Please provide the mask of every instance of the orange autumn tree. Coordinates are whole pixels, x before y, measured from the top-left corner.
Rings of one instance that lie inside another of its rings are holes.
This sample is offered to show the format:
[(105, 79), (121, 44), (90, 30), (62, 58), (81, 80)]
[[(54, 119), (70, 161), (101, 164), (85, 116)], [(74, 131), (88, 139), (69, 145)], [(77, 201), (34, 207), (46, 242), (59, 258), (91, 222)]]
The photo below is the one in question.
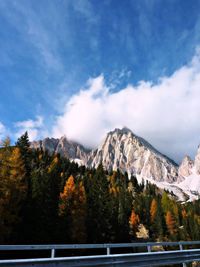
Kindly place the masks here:
[(177, 233), (176, 221), (175, 220), (173, 214), (169, 211), (167, 211), (165, 219), (167, 228), (170, 235), (170, 236), (175, 238), (175, 237)]
[(77, 243), (81, 243), (86, 242), (86, 225), (85, 227), (86, 219), (86, 195), (84, 186), (81, 180), (78, 184), (75, 184), (75, 181), (73, 176), (71, 175), (66, 182), (63, 192), (60, 195), (59, 214), (62, 219), (66, 221), (65, 225), (66, 227), (65, 231), (68, 231), (68, 235), (67, 233), (68, 239), (72, 242)]
[(135, 212), (133, 208), (131, 214), (131, 215), (129, 219), (130, 232), (131, 236), (136, 237), (136, 231), (138, 230), (138, 226), (140, 221), (139, 217)]
[(162, 219), (161, 210), (157, 200), (154, 198), (151, 203), (150, 208), (150, 220), (151, 224), (150, 225), (150, 229), (151, 237), (154, 239), (162, 240), (163, 236), (163, 228)]

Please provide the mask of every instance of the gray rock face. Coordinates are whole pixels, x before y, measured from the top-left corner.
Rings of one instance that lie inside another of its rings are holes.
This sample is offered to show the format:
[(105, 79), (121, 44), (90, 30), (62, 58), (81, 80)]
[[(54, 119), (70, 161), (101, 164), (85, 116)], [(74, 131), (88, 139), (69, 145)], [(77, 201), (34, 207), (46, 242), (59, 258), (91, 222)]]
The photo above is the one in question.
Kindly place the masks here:
[(179, 167), (178, 171), (179, 177), (178, 181), (182, 181), (184, 178), (182, 177), (187, 177), (191, 175), (200, 175), (200, 147), (199, 145), (196, 156), (194, 162), (189, 156), (185, 156), (182, 162)]
[(31, 147), (34, 149), (36, 149), (40, 148), (44, 150), (48, 150), (50, 153), (54, 153), (57, 145), (59, 141), (59, 139), (49, 138), (45, 138), (44, 140), (36, 141), (31, 142)]
[(200, 144), (197, 151), (197, 154), (195, 158), (194, 165), (196, 174), (199, 175), (200, 175)]
[(58, 139), (50, 138), (52, 139), (47, 138), (42, 141), (32, 142), (31, 146), (34, 148), (42, 148), (47, 150), (51, 153), (59, 153), (63, 156), (76, 161), (80, 164), (83, 164), (90, 168), (97, 168), (101, 162), (106, 170), (115, 170), (119, 169), (124, 172), (126, 171), (131, 175), (138, 175), (143, 178), (151, 179), (160, 182), (164, 181), (170, 183), (177, 181), (178, 174), (177, 165), (165, 156), (160, 153), (142, 138), (135, 135), (127, 128), (122, 129), (116, 129), (108, 133), (104, 141), (96, 150), (90, 151), (86, 150), (83, 146), (69, 140), (65, 137)]
[(184, 178), (186, 175), (186, 177), (192, 174), (192, 169), (194, 166), (194, 162), (189, 156), (185, 156), (182, 162), (179, 167), (178, 171), (179, 177), (178, 182), (180, 182), (184, 180), (183, 176)]
[(69, 158), (71, 160), (76, 160), (76, 159), (80, 160), (83, 165), (87, 164), (87, 160), (89, 152), (81, 145), (75, 142), (71, 141), (70, 141), (64, 136), (59, 139), (49, 138), (45, 138), (44, 140), (36, 141), (35, 141), (31, 143), (31, 147), (35, 149), (42, 148), (43, 150), (47, 150), (51, 153), (58, 153), (62, 156)]
[(164, 181), (171, 183), (176, 182), (178, 173), (176, 164), (171, 161), (166, 157), (160, 153), (154, 148), (146, 141), (142, 138), (135, 135), (127, 128), (117, 129), (113, 131), (108, 133), (103, 143), (99, 147), (96, 151), (92, 152), (89, 157), (88, 166), (96, 168), (101, 162), (106, 170), (115, 170), (119, 169), (125, 172), (126, 170), (129, 174), (138, 175), (144, 178), (152, 179), (159, 182)]

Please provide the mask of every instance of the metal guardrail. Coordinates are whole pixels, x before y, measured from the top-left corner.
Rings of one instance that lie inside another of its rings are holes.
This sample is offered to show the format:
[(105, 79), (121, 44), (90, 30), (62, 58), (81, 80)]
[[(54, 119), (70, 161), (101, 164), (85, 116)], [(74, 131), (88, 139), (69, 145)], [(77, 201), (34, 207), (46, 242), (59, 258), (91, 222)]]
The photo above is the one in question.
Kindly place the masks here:
[[(51, 257), (47, 258), (21, 259), (8, 259), (0, 260), (0, 266), (7, 267), (13, 266), (20, 267), (28, 267), (32, 266), (43, 267), (47, 266), (49, 267), (60, 266), (58, 267), (68, 266), (72, 267), (89, 266), (116, 266), (114, 267), (123, 266), (159, 266), (168, 264), (183, 263), (195, 261), (200, 261), (200, 248), (190, 249), (185, 249), (184, 246), (189, 246), (200, 245), (200, 241), (195, 241), (191, 242), (186, 241), (182, 241), (178, 242), (159, 242), (137, 243), (108, 244), (77, 244), (67, 245), (63, 244), (57, 245), (0, 245), (0, 251), (5, 251), (44, 250), (51, 250)], [(107, 255), (86, 256), (66, 257), (56, 257), (56, 250), (64, 250), (66, 249), (74, 250), (89, 249), (105, 249)], [(138, 247), (146, 247), (147, 252), (140, 253), (116, 254), (111, 254), (113, 248), (136, 248)], [(179, 248), (178, 250), (166, 251), (162, 251), (152, 252), (152, 247), (164, 247), (175, 246)]]

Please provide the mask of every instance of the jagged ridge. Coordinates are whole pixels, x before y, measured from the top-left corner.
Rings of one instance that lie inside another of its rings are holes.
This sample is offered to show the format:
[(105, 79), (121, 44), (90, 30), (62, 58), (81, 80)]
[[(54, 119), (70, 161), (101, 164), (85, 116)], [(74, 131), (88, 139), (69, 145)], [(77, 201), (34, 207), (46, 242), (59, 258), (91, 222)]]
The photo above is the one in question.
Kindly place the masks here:
[(171, 183), (176, 181), (177, 177), (177, 165), (171, 160), (162, 154), (144, 139), (132, 133), (131, 129), (125, 128), (121, 129), (116, 129), (108, 133), (104, 141), (96, 150), (90, 151), (86, 149), (81, 145), (75, 142), (69, 140), (64, 136), (59, 139), (51, 138), (46, 138), (43, 140), (31, 142), (31, 146), (34, 148), (40, 148), (47, 150), (51, 153), (60, 153), (61, 155), (85, 165), (88, 167), (97, 167), (101, 162), (107, 170), (119, 169), (125, 172), (126, 171), (131, 175), (140, 175), (144, 178), (152, 179), (156, 181), (166, 181)]
[(106, 170), (115, 170), (119, 169), (123, 172), (128, 172), (129, 175), (135, 175), (139, 180), (144, 179), (156, 184), (160, 187), (173, 191), (180, 199), (184, 199), (185, 191), (191, 200), (193, 196), (197, 197), (200, 192), (200, 147), (194, 162), (188, 156), (184, 158), (182, 164), (178, 167), (176, 163), (161, 153), (144, 139), (136, 135), (129, 129), (125, 127), (121, 129), (116, 129), (108, 133), (100, 146), (94, 150), (88, 150), (83, 146), (73, 141), (69, 140), (64, 136), (59, 139), (51, 138), (46, 138), (43, 140), (31, 142), (31, 148), (42, 148), (49, 151), (51, 153), (59, 153), (63, 156), (68, 158), (73, 161), (90, 168), (97, 168), (101, 162)]

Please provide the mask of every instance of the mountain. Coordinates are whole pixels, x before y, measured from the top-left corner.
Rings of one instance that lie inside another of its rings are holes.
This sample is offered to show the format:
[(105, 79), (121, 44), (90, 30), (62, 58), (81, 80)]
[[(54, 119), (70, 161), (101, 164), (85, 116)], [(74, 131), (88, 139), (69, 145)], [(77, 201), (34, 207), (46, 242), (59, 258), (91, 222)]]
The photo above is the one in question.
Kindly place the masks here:
[(51, 153), (58, 153), (62, 156), (69, 158), (72, 161), (74, 161), (82, 165), (87, 165), (87, 162), (89, 151), (81, 145), (75, 142), (69, 140), (64, 136), (59, 139), (51, 138), (45, 138), (44, 140), (36, 141), (31, 142), (31, 147), (35, 149), (40, 148), (44, 149), (42, 150), (47, 150)]
[(146, 141), (142, 138), (135, 135), (127, 128), (122, 129), (116, 129), (108, 133), (105, 139), (101, 145), (94, 151), (90, 154), (89, 161), (87, 165), (90, 167), (98, 168), (97, 167), (101, 162), (107, 170), (115, 170), (119, 169), (124, 172), (126, 171), (130, 175), (137, 175), (138, 177), (150, 179), (160, 182), (161, 181), (165, 181), (171, 183), (176, 182), (178, 173), (177, 170), (177, 165), (159, 152)]
[(97, 168), (100, 163), (102, 163), (105, 169), (109, 171), (119, 169), (123, 172), (127, 172), (130, 176), (135, 175), (140, 183), (143, 179), (157, 185), (158, 187), (166, 189), (173, 192), (181, 200), (197, 198), (200, 192), (200, 147), (194, 162), (187, 155), (183, 160), (179, 167), (175, 162), (155, 149), (152, 145), (142, 138), (136, 135), (129, 128), (123, 128), (121, 129), (116, 129), (108, 133), (99, 147), (93, 150), (88, 150), (81, 145), (73, 141), (69, 140), (64, 136), (59, 139), (49, 138), (39, 141), (35, 141), (30, 144), (33, 149), (40, 148), (47, 150), (51, 153), (59, 153), (63, 156), (68, 158), (72, 161), (76, 162), (80, 165), (84, 165), (90, 168)]
[(200, 147), (199, 145), (196, 156), (194, 162), (189, 156), (185, 156), (181, 164), (180, 164), (178, 172), (179, 172), (179, 181), (178, 186), (185, 192), (189, 195), (192, 194), (197, 196), (198, 198), (200, 194)]

